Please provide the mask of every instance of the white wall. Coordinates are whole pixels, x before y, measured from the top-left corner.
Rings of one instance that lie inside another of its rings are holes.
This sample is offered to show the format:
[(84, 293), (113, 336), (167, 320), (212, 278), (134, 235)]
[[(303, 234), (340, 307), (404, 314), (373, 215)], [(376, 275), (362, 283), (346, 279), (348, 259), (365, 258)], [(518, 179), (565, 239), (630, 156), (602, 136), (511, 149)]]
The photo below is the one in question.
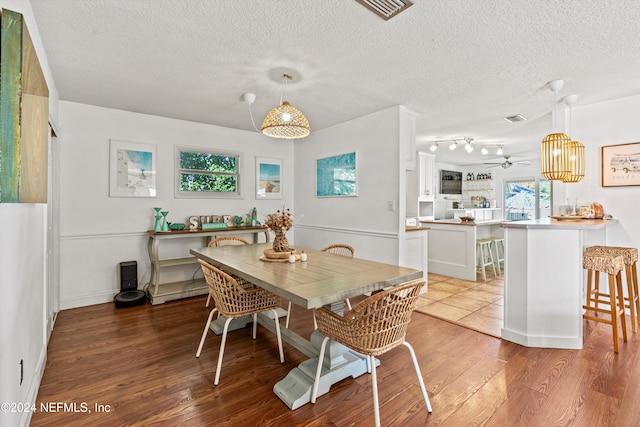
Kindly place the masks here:
[[(35, 402), (46, 359), (46, 343), (47, 339), (45, 302), (47, 297), (46, 256), (47, 236), (47, 204), (12, 204), (2, 203), (0, 207), (0, 224), (4, 224), (0, 243), (0, 287), (2, 289), (0, 303), (0, 402)], [(0, 0), (0, 7), (23, 14), (28, 29), (49, 89), (50, 118), (56, 122), (58, 97), (30, 4), (23, 0)], [(28, 425), (31, 412), (10, 412), (0, 411), (0, 426)], [(20, 385), (20, 363), (22, 359), (24, 368), (24, 378)]]
[[(61, 262), (61, 309), (111, 301), (119, 289), (118, 266), (121, 261), (138, 261), (139, 288), (149, 281), (150, 267), (146, 246), (147, 238), (146, 231), (154, 227), (154, 206), (169, 211), (168, 218), (171, 222), (186, 222), (190, 215), (245, 215), (255, 206), (260, 220), (268, 213), (294, 204), (293, 191), (294, 184), (293, 141), (271, 139), (255, 132), (249, 132), (68, 102), (60, 102), (61, 135), (61, 199), (60, 228)], [(178, 199), (174, 197), (174, 145), (215, 148), (243, 153), (242, 199)], [(109, 197), (109, 139), (156, 144), (157, 156), (157, 178), (158, 195), (154, 198), (125, 198)], [(283, 200), (255, 200), (255, 156), (281, 159), (283, 163)], [(187, 248), (199, 245), (198, 239), (179, 245), (169, 245), (160, 249), (162, 257), (179, 256), (165, 251), (178, 251), (188, 253)], [(192, 266), (190, 271), (176, 273), (190, 276), (193, 272)], [(172, 277), (173, 281), (188, 277)]]
[[(295, 142), (295, 205), (296, 223), (294, 227), (295, 239), (300, 245), (319, 249), (333, 243), (346, 243), (354, 247), (357, 257), (385, 262), (398, 263), (398, 249), (399, 218), (404, 219), (405, 201), (400, 202), (400, 162), (399, 155), (400, 115), (405, 113), (401, 107), (392, 107), (330, 128), (314, 132), (308, 138)], [(319, 158), (352, 152), (357, 152), (357, 167), (358, 197), (346, 197), (319, 198), (315, 196), (315, 162)], [(388, 211), (388, 201), (395, 201), (396, 211)]]
[(555, 196), (562, 197), (559, 204), (564, 204), (565, 197), (574, 197), (583, 203), (598, 202), (602, 204), (606, 213), (619, 220), (618, 224), (610, 228), (611, 234), (608, 244), (635, 247), (640, 247), (640, 225), (637, 208), (640, 203), (640, 186), (624, 187), (601, 187), (601, 163), (600, 151), (603, 146), (640, 142), (640, 122), (637, 115), (640, 110), (640, 96), (636, 96), (572, 109), (572, 138), (585, 144), (586, 160), (586, 174), (582, 182), (574, 184), (561, 184), (565, 187), (559, 191), (554, 187)]

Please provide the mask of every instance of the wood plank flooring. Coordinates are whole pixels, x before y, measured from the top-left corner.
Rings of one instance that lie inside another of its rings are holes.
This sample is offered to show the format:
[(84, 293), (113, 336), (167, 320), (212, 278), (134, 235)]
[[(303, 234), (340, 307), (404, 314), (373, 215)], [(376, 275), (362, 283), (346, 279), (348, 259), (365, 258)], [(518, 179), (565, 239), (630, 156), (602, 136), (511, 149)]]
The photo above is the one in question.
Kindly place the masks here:
[[(212, 386), (220, 338), (210, 333), (200, 358), (194, 355), (208, 314), (204, 296), (154, 305), (115, 310), (112, 303), (62, 311), (58, 316), (50, 343), (46, 368), (37, 399), (38, 412), (33, 414), (31, 426), (209, 426), (373, 426), (372, 394), (369, 375), (346, 379), (337, 384), (314, 405), (307, 404), (293, 412), (272, 393), (273, 385), (306, 357), (285, 343), (285, 364), (279, 364), (275, 337), (259, 326), (257, 340), (252, 340), (250, 327), (229, 334), (219, 387)], [(621, 344), (619, 355), (613, 354), (610, 330), (603, 325), (585, 321), (585, 347), (581, 350), (558, 350), (527, 348), (416, 312), (409, 326), (407, 338), (416, 352), (434, 411), (427, 414), (408, 353), (403, 346), (381, 356), (378, 374), (382, 424), (386, 426), (638, 426), (640, 422), (640, 334), (629, 334), (629, 343)], [(306, 337), (313, 330), (310, 311), (293, 307), (292, 329)], [(40, 405), (47, 402), (76, 403), (79, 411), (40, 412)], [(83, 401), (89, 411), (82, 412)]]

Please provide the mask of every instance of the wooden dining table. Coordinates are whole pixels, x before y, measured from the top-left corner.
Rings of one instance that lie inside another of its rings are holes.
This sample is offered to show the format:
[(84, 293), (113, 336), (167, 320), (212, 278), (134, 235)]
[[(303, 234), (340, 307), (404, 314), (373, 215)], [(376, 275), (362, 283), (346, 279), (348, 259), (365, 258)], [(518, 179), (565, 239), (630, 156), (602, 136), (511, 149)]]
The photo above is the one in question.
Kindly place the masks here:
[[(264, 251), (272, 247), (271, 243), (191, 249), (191, 254), (228, 273), (236, 275), (257, 285), (304, 308), (311, 309), (326, 306), (340, 313), (345, 299), (424, 277), (423, 272), (415, 269), (363, 259), (340, 256), (308, 248), (296, 247), (297, 255), (304, 251), (307, 255), (306, 263), (298, 260), (294, 263), (264, 260)], [(305, 338), (286, 328), (281, 327), (283, 339), (310, 358), (302, 363), (274, 386), (274, 392), (290, 409), (295, 410), (309, 401), (318, 361), (317, 357), (323, 337), (318, 331), (314, 331), (309, 339)], [(366, 357), (351, 351), (338, 343), (330, 341), (318, 390), (319, 396), (328, 392), (331, 385), (349, 376), (356, 377), (367, 372)], [(274, 321), (261, 313), (258, 323), (275, 333)], [(236, 329), (246, 326), (246, 322), (238, 322)], [(216, 333), (218, 328), (211, 326)]]

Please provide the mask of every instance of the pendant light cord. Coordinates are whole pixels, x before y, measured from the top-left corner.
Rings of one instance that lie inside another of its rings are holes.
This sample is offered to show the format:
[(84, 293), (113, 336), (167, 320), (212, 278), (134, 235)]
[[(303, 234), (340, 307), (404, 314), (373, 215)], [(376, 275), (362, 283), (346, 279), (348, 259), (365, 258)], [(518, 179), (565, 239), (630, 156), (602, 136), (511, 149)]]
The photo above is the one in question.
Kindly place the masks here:
[(251, 104), (249, 104), (249, 110), (251, 121), (253, 126), (256, 131), (256, 132), (261, 133), (261, 132), (257, 127), (255, 123), (254, 118), (252, 112)]

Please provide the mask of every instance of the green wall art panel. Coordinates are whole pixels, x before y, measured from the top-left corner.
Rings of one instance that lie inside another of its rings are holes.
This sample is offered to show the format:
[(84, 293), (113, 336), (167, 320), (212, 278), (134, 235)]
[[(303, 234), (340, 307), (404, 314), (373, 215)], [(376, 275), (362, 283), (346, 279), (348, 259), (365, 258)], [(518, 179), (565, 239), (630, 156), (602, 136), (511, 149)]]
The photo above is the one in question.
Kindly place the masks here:
[(348, 197), (357, 196), (357, 159), (356, 152), (349, 153), (322, 158), (316, 160), (316, 197)]

